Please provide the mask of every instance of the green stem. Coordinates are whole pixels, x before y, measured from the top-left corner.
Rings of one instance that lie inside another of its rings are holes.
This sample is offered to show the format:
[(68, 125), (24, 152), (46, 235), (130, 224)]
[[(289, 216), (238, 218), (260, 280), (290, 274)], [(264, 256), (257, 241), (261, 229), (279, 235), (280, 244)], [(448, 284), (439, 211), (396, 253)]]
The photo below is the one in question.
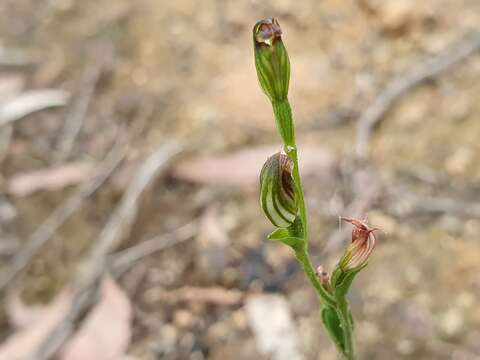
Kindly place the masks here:
[(291, 109), (289, 102), (287, 98), (280, 100), (272, 100), (272, 104), (273, 110), (275, 116), (277, 128), (284, 142), (285, 148), (289, 147), (294, 148), (296, 147), (295, 141), (295, 137), (293, 121)]
[(302, 184), (299, 169), (298, 158), (291, 107), (287, 99), (272, 101), (272, 105), (275, 116), (277, 126), (284, 143), (284, 150), (294, 164), (292, 174), (297, 191), (299, 214), (302, 224), (302, 244), (294, 249), (296, 257), (308, 278), (316, 290), (322, 303), (333, 307), (337, 312), (343, 332), (344, 342), (344, 356), (346, 360), (354, 360), (353, 333), (353, 328), (348, 304), (345, 298), (338, 301), (321, 285), (312, 264), (308, 254), (308, 235), (307, 212)]
[(315, 288), (321, 300), (324, 304), (336, 307), (335, 301), (332, 295), (325, 290), (321, 285), (311, 263), (307, 250), (306, 245), (299, 248), (300, 249), (295, 249), (295, 255), (297, 259), (301, 265), (305, 273), (312, 284)]
[(277, 127), (284, 144), (284, 151), (293, 163), (292, 175), (295, 185), (296, 205), (298, 209), (294, 220), (287, 229), (281, 228), (276, 230), (272, 235), (279, 231), (282, 235), (286, 234), (290, 237), (278, 238), (293, 248), (296, 258), (301, 265), (306, 275), (318, 293), (322, 307), (322, 318), (330, 335), (347, 360), (354, 360), (353, 333), (353, 323), (345, 294), (353, 278), (345, 286), (344, 291), (336, 287), (323, 287), (312, 265), (308, 252), (308, 231), (307, 212), (302, 184), (300, 175), (294, 125), (291, 108), (288, 99), (288, 88), (290, 77), (290, 65), (287, 52), (281, 39), (281, 29), (276, 19), (267, 19), (259, 22), (254, 26), (253, 32), (255, 63), (258, 79), (263, 90), (271, 101)]
[(301, 179), (299, 172), (299, 168), (297, 151), (296, 146), (292, 147), (286, 147), (285, 151), (294, 164), (292, 174), (294, 182), (298, 189), (298, 205), (299, 209), (300, 217), (302, 221), (304, 237), (305, 242), (308, 243), (308, 231), (307, 212), (304, 198), (304, 194)]
[(294, 182), (297, 188), (298, 206), (303, 229), (303, 238), (306, 242), (308, 238), (307, 213), (304, 197), (304, 194), (299, 171), (298, 159), (293, 120), (291, 109), (288, 99), (277, 101), (272, 101), (272, 105), (276, 121), (277, 127), (280, 133), (284, 143), (284, 151), (294, 163), (292, 177), (293, 175)]
[(305, 273), (317, 291), (321, 299), (325, 304), (334, 305), (335, 301), (332, 295), (325, 290), (321, 285), (310, 260), (308, 253), (308, 239), (307, 212), (305, 203), (304, 194), (299, 171), (298, 159), (291, 108), (287, 98), (280, 101), (272, 101), (272, 105), (275, 116), (277, 127), (281, 135), (284, 142), (284, 150), (294, 164), (292, 174), (297, 190), (299, 213), (302, 225), (302, 237), (303, 241), (302, 245), (295, 249), (295, 254), (297, 259), (300, 263)]

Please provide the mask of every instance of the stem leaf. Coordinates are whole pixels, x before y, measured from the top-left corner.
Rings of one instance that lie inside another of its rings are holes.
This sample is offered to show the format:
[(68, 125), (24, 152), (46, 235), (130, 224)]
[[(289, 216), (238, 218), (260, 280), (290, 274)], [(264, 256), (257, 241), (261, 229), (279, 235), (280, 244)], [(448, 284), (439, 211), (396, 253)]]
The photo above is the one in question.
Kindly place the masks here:
[(267, 238), (270, 240), (279, 241), (293, 248), (297, 248), (300, 245), (304, 244), (305, 241), (303, 235), (303, 228), (302, 223), (300, 217), (297, 216), (293, 223), (289, 226), (285, 228), (279, 228), (270, 233)]
[(321, 309), (321, 315), (322, 321), (330, 336), (334, 341), (335, 345), (336, 345), (339, 352), (345, 353), (345, 347), (343, 331), (337, 313), (334, 308), (329, 306), (326, 306)]
[(350, 288), (355, 277), (367, 264), (364, 265), (354, 270), (349, 271), (345, 271), (340, 268), (340, 266), (337, 266), (332, 275), (331, 283), (334, 290), (334, 294), (336, 299), (340, 301), (344, 301), (347, 293)]

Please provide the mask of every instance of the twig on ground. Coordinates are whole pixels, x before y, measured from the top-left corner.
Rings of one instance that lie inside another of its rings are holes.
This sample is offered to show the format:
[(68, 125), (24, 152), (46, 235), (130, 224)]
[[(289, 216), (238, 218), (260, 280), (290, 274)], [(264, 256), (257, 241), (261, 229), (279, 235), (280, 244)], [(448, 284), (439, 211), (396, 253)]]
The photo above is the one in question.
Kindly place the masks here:
[(166, 302), (175, 304), (179, 302), (186, 302), (205, 303), (226, 306), (231, 306), (240, 305), (244, 300), (246, 294), (239, 290), (223, 288), (218, 286), (210, 287), (204, 287), (187, 286), (176, 289), (168, 290), (151, 289), (156, 291), (148, 299), (149, 303), (156, 302)]
[(170, 143), (161, 147), (147, 158), (125, 192), (120, 202), (112, 214), (85, 260), (80, 265), (74, 283), (74, 294), (68, 315), (62, 319), (52, 332), (48, 334), (46, 338), (32, 358), (36, 360), (46, 360), (53, 357), (73, 332), (77, 323), (83, 314), (87, 312), (98, 292), (98, 286), (102, 276), (107, 269), (107, 257), (109, 253), (119, 246), (124, 237), (128, 233), (135, 218), (138, 208), (138, 201), (145, 188), (154, 181), (174, 156), (180, 152), (180, 145)]
[(61, 225), (65, 223), (83, 204), (85, 199), (89, 197), (99, 189), (110, 176), (127, 154), (129, 149), (129, 144), (124, 136), (119, 136), (115, 144), (103, 162), (98, 166), (98, 170), (96, 174), (91, 180), (79, 185), (76, 191), (68, 198), (60, 204), (29, 238), (26, 243), (10, 262), (5, 271), (0, 274), (0, 292), (29, 264), (31, 260), (38, 252), (53, 236)]
[(111, 255), (109, 261), (109, 268), (111, 268), (115, 276), (119, 276), (126, 271), (139, 260), (154, 253), (184, 242), (192, 238), (197, 232), (197, 221), (192, 221), (169, 233), (165, 234), (160, 234), (151, 239), (142, 242), (131, 247)]
[(38, 63), (38, 57), (30, 51), (26, 50), (11, 48), (6, 48), (0, 47), (0, 68), (17, 68), (30, 67)]
[(119, 204), (110, 217), (109, 220), (103, 229), (98, 240), (87, 256), (86, 261), (81, 266), (85, 272), (85, 279), (88, 283), (92, 279), (98, 279), (102, 274), (106, 266), (106, 258), (120, 243), (128, 232), (135, 218), (138, 208), (138, 201), (140, 196), (148, 185), (164, 170), (174, 156), (180, 152), (180, 146), (174, 143), (170, 143), (162, 146), (147, 158), (126, 190)]
[(0, 293), (4, 290), (9, 283), (29, 264), (32, 259), (45, 244), (53, 237), (56, 232), (83, 204), (85, 199), (89, 197), (97, 191), (104, 183), (127, 155), (130, 149), (131, 141), (143, 130), (147, 120), (153, 112), (153, 106), (146, 106), (133, 123), (128, 129), (119, 131), (114, 145), (105, 158), (99, 166), (95, 176), (89, 181), (78, 186), (76, 191), (68, 198), (59, 205), (29, 238), (23, 247), (10, 262), (5, 271), (0, 274)]
[(72, 99), (72, 104), (67, 115), (63, 128), (58, 139), (57, 146), (58, 151), (57, 156), (57, 160), (64, 160), (69, 156), (72, 150), (75, 140), (80, 132), (88, 111), (90, 103), (98, 83), (102, 70), (100, 66), (90, 66), (84, 72), (81, 84), (81, 90), (78, 96)]
[(396, 172), (395, 177), (398, 178), (402, 177), (415, 181), (426, 184), (430, 186), (437, 186), (449, 182), (448, 176), (447, 175), (429, 168), (420, 168), (416, 167), (414, 168), (408, 167), (404, 167), (406, 168), (401, 168)]
[(16, 196), (20, 197), (27, 196), (38, 191), (54, 191), (59, 190), (68, 186), (76, 185), (90, 179), (97, 169), (93, 162), (79, 161), (75, 162), (65, 163), (58, 166), (51, 167), (12, 175), (6, 182), (5, 188), (7, 193), (12, 196)]
[(454, 343), (439, 339), (432, 339), (427, 341), (427, 345), (435, 351), (439, 355), (447, 354), (451, 354), (451, 359), (466, 360), (474, 360), (479, 358), (480, 354), (477, 348), (477, 351), (473, 352), (469, 350), (464, 346), (459, 345)]
[[(366, 214), (375, 202), (377, 202), (383, 191), (381, 183), (377, 173), (372, 168), (368, 167), (361, 169), (354, 165), (352, 172), (351, 190), (355, 197), (350, 203), (342, 212), (345, 216), (360, 218), (364, 218)], [(324, 252), (332, 252), (340, 249), (348, 239), (352, 231), (346, 227), (345, 227), (338, 231), (338, 229), (332, 230), (324, 249)]]
[(30, 355), (27, 360), (51, 360), (65, 342), (66, 342), (75, 330), (77, 324), (77, 320), (81, 317), (97, 302), (99, 294), (99, 286), (91, 286), (75, 290), (74, 292), (69, 311), (65, 317), (60, 321), (56, 328), (48, 334), (46, 334), (46, 341), (42, 342), (37, 351)]
[(390, 211), (399, 216), (405, 216), (406, 214), (417, 213), (428, 213), (439, 214), (444, 213), (475, 218), (480, 218), (480, 204), (471, 202), (467, 202), (452, 198), (426, 196), (403, 189), (398, 189), (389, 192), (392, 199), (387, 203), (395, 205), (390, 206)]
[(410, 70), (392, 80), (363, 113), (358, 121), (356, 145), (356, 153), (359, 158), (367, 158), (368, 156), (370, 139), (373, 131), (393, 105), (400, 97), (419, 84), (438, 75), (476, 52), (480, 49), (480, 31), (476, 31), (468, 35), (463, 39), (444, 50), (438, 55), (415, 66)]
[(13, 131), (13, 127), (10, 125), (8, 126), (0, 127), (0, 166), (6, 157), (7, 156), (9, 147), (12, 140)]
[(33, 90), (22, 93), (12, 99), (0, 104), (0, 127), (20, 119), (34, 112), (54, 107), (66, 106), (70, 96), (68, 92), (61, 90), (46, 89), (42, 90)]

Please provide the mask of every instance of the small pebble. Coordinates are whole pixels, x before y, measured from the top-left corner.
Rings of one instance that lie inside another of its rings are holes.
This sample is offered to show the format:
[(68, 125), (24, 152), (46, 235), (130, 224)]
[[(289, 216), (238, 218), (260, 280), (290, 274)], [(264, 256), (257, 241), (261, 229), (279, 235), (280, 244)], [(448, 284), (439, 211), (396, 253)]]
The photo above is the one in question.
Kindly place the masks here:
[(450, 308), (442, 317), (439, 325), (442, 332), (448, 337), (454, 337), (459, 335), (462, 331), (464, 327), (464, 316), (462, 312), (457, 308)]
[(182, 328), (190, 328), (192, 327), (194, 322), (194, 318), (192, 314), (189, 311), (181, 309), (182, 310), (177, 310), (174, 314), (174, 323), (177, 327)]

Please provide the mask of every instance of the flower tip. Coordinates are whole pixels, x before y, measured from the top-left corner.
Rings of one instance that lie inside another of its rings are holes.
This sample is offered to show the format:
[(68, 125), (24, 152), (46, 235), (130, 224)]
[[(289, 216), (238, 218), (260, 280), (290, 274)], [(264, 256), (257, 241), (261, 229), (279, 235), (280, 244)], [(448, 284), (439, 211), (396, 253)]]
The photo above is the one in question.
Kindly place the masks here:
[[(370, 230), (367, 224), (363, 221), (361, 221), (357, 219), (340, 216), (339, 215), (339, 220), (347, 222), (353, 225), (357, 228), (365, 231), (369, 231)], [(376, 230), (378, 229), (373, 229)]]
[(352, 241), (350, 245), (347, 249), (344, 255), (340, 261), (340, 267), (344, 270), (355, 270), (366, 264), (376, 244), (376, 239), (374, 231), (379, 230), (378, 228), (371, 228), (363, 221), (351, 218), (340, 217), (340, 219), (346, 222), (351, 223), (354, 227), (352, 231)]
[[(278, 22), (275, 18), (269, 18), (259, 21), (253, 28), (253, 37), (255, 61), (255, 66), (257, 71), (257, 75), (261, 88), (271, 101), (280, 102), (287, 99), (290, 75), (290, 65), (287, 52), (282, 40), (282, 31)], [(283, 130), (284, 124), (280, 128), (283, 137)], [(290, 144), (291, 139), (285, 142)]]
[(255, 41), (255, 43), (260, 45), (265, 44), (271, 47), (276, 39), (281, 39), (282, 31), (278, 22), (274, 17), (270, 18), (264, 19), (256, 23), (253, 29), (253, 33)]

